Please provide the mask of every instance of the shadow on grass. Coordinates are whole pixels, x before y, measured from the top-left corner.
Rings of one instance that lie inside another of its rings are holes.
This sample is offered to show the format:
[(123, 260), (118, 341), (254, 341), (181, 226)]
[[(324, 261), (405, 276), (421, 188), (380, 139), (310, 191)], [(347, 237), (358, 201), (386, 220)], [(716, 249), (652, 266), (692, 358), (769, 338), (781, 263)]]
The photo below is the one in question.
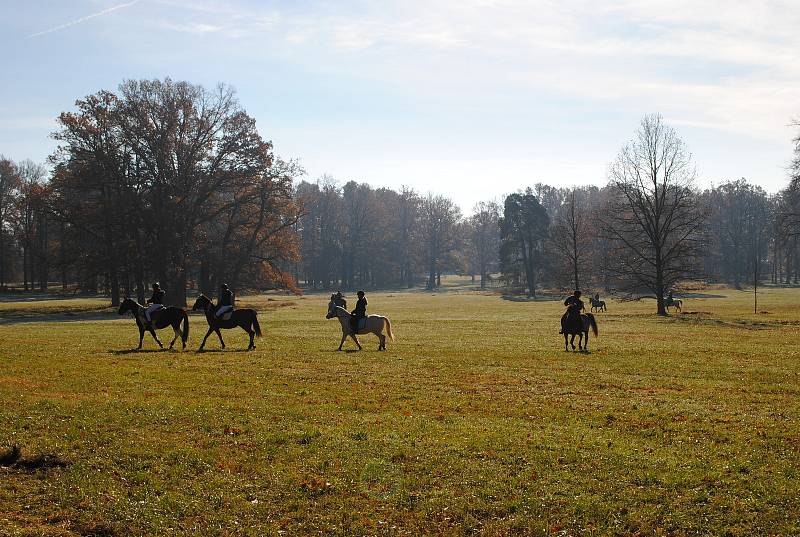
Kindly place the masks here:
[(252, 352), (252, 350), (246, 349), (231, 349), (227, 348), (225, 349), (211, 349), (195, 350), (194, 353), (196, 354), (219, 353), (243, 353)]
[(502, 299), (507, 301), (516, 302), (559, 302), (563, 299), (561, 297), (551, 296), (545, 296), (529, 297), (513, 295), (502, 295)]
[(30, 457), (22, 457), (20, 447), (15, 445), (8, 451), (0, 456), (0, 467), (6, 467), (21, 470), (27, 472), (33, 472), (55, 468), (62, 468), (68, 466), (68, 463), (56, 455), (50, 454), (43, 454)]
[(142, 353), (156, 353), (169, 352), (170, 350), (174, 352), (178, 352), (178, 349), (169, 349), (165, 348), (163, 349), (125, 349), (119, 350), (109, 349), (108, 352), (115, 355), (141, 354)]

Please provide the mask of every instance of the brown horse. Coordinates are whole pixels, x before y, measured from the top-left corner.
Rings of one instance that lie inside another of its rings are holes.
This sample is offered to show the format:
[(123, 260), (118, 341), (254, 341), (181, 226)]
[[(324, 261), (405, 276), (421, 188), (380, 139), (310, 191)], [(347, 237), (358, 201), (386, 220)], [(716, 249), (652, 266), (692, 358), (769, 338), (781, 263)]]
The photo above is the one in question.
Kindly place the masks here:
[[(589, 333), (589, 329), (591, 328), (596, 338), (598, 334), (598, 327), (594, 315), (591, 313), (580, 314), (577, 318), (570, 314), (562, 324), (562, 328), (565, 342), (565, 351), (569, 350), (568, 343), (575, 351), (574, 339), (576, 334), (579, 336), (579, 342), (578, 349), (584, 351), (588, 351)], [(571, 309), (574, 315), (576, 306), (571, 306), (567, 309)], [(571, 340), (567, 340), (571, 334)], [(585, 343), (583, 339), (585, 335)]]
[[(351, 315), (347, 310), (342, 307), (337, 305), (335, 295), (331, 295), (331, 299), (328, 305), (328, 311), (326, 315), (326, 319), (337, 317), (340, 322), (342, 330), (342, 338), (338, 350), (341, 351), (344, 343), (348, 335), (352, 338), (360, 351), (362, 347), (351, 327), (350, 321)], [(383, 316), (375, 315), (369, 315), (365, 320), (363, 329), (358, 330), (356, 334), (363, 334), (374, 333), (379, 339), (379, 345), (378, 350), (386, 350), (385, 342), (387, 337), (382, 333), (385, 325), (390, 340), (394, 341), (394, 337), (391, 329), (391, 325), (389, 319)]]
[(220, 329), (229, 329), (239, 327), (246, 331), (250, 337), (248, 350), (255, 349), (254, 337), (261, 337), (262, 335), (259, 323), (257, 317), (257, 312), (253, 309), (235, 309), (231, 314), (230, 319), (218, 318), (215, 317), (216, 308), (210, 299), (203, 294), (201, 294), (194, 303), (192, 310), (202, 309), (205, 313), (209, 328), (198, 350), (203, 351), (207, 339), (212, 333), (216, 332), (220, 341), (222, 348), (225, 349), (225, 344), (221, 334)]
[[(170, 350), (179, 336), (182, 341), (182, 348), (185, 349), (189, 332), (188, 317), (186, 311), (182, 308), (170, 306), (162, 309), (151, 314), (152, 323), (147, 323), (146, 318), (144, 313), (145, 307), (130, 298), (125, 298), (120, 305), (118, 312), (121, 315), (128, 311), (132, 312), (138, 326), (140, 335), (139, 345), (136, 349), (141, 349), (145, 330), (149, 331), (162, 350), (163, 346), (154, 329), (162, 329), (168, 326), (172, 327), (175, 335), (169, 346)], [(183, 327), (182, 332), (179, 328), (182, 321)]]

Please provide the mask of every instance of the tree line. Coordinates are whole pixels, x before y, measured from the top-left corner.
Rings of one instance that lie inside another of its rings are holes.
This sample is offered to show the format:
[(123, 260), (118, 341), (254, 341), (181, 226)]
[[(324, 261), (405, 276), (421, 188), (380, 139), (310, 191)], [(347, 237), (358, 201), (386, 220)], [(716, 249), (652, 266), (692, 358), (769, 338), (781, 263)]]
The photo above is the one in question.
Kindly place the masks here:
[(478, 203), (467, 214), (446, 195), (372, 186), (354, 181), (340, 183), (329, 177), (297, 181), (303, 173), (296, 163), (280, 159), (241, 106), (231, 88), (221, 85), (213, 89), (167, 79), (126, 81), (115, 92), (101, 91), (77, 101), (74, 110), (60, 114), (54, 135), (59, 144), (48, 165), (0, 158), (0, 288), (46, 291), (54, 285), (77, 292), (108, 294), (115, 305), (124, 293), (143, 301), (150, 282), (160, 280), (173, 304), (186, 305), (187, 288), (212, 294), (223, 280), (235, 288), (340, 289), (402, 287), (439, 288), (443, 273), (469, 274), (480, 288), (492, 286), (531, 296), (546, 288), (614, 289), (630, 297), (655, 297), (659, 313), (664, 311), (663, 297), (676, 283), (689, 277), (728, 283), (738, 288), (765, 280), (777, 284), (800, 284), (800, 138), (795, 139), (796, 149), (787, 188), (773, 195), (742, 178), (699, 189), (691, 155), (675, 131), (657, 115), (644, 117), (632, 139), (610, 164), (606, 186), (555, 187), (540, 182), (524, 190)]

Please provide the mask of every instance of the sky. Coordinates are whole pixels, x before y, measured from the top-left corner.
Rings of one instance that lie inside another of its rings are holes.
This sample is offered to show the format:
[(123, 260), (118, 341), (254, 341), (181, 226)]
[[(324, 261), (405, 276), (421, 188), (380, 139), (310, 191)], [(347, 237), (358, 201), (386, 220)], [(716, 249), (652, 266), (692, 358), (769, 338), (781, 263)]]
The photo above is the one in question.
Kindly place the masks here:
[(450, 196), (468, 213), (475, 202), (495, 198), (540, 182), (560, 186), (607, 183), (608, 164), (634, 135), (642, 116), (658, 112), (678, 133), (694, 156), (700, 187), (743, 177), (773, 193), (786, 185), (796, 128), (790, 125), (800, 114), (800, 6), (791, 1), (622, 0), (618, 1), (416, 0), (353, 1), (157, 0), (0, 0), (0, 154), (15, 160), (45, 161), (56, 145), (50, 136), (59, 112), (72, 110), (75, 100), (102, 89), (113, 90), (125, 79), (169, 77), (211, 87), (223, 82), (234, 87), (243, 106), (282, 159), (296, 159), (306, 171), (305, 180), (314, 181), (326, 174), (343, 184), (350, 180), (397, 188), (402, 185)]

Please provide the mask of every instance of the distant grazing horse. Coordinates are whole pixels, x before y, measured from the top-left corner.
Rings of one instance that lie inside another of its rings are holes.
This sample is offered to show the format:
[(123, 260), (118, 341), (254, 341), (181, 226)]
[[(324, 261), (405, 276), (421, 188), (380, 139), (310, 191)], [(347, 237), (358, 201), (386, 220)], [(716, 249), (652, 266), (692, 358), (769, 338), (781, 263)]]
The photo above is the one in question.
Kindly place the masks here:
[[(125, 298), (120, 305), (118, 312), (121, 315), (128, 311), (132, 312), (138, 326), (140, 335), (139, 345), (136, 349), (141, 349), (145, 330), (150, 332), (160, 348), (164, 348), (154, 329), (161, 329), (172, 326), (175, 336), (169, 345), (170, 350), (179, 336), (182, 342), (182, 348), (186, 349), (186, 344), (189, 332), (188, 317), (186, 311), (182, 308), (170, 306), (159, 310), (151, 314), (152, 323), (147, 323), (144, 311), (145, 307), (130, 298)], [(183, 327), (182, 332), (179, 328), (182, 321)]]
[[(593, 313), (580, 314), (580, 324), (569, 318), (563, 323), (563, 331), (565, 343), (565, 351), (569, 351), (568, 342), (568, 336), (571, 336), (569, 343), (574, 351), (575, 350), (574, 339), (577, 334), (579, 337), (579, 350), (588, 351), (589, 333), (590, 326), (596, 338), (598, 334), (598, 327)], [(570, 310), (574, 307), (570, 305)], [(583, 339), (585, 335), (585, 343)]]
[(678, 311), (682, 312), (682, 300), (678, 299), (670, 298), (665, 298), (665, 308), (668, 312), (669, 307), (675, 307)]
[[(362, 335), (371, 333), (376, 335), (379, 339), (379, 345), (378, 350), (386, 350), (386, 337), (383, 333), (384, 325), (390, 339), (394, 342), (394, 338), (391, 328), (390, 320), (386, 317), (377, 315), (370, 315), (360, 321), (357, 333)], [(336, 299), (335, 295), (331, 295), (331, 299), (328, 305), (328, 310), (326, 315), (326, 319), (337, 317), (340, 322), (342, 330), (342, 337), (338, 350), (341, 351), (344, 343), (348, 335), (352, 338), (361, 351), (362, 347), (356, 336), (353, 332), (350, 323), (351, 315), (347, 310), (336, 304)]]
[(602, 300), (597, 300), (593, 297), (590, 297), (590, 301), (591, 305), (590, 311), (596, 310), (606, 312), (607, 310), (606, 306), (606, 302)]
[(254, 337), (261, 337), (262, 335), (256, 312), (254, 309), (247, 308), (243, 309), (236, 309), (220, 318), (215, 318), (216, 309), (211, 300), (202, 293), (194, 303), (192, 310), (202, 309), (205, 313), (209, 328), (198, 350), (202, 352), (207, 339), (212, 333), (216, 332), (220, 341), (222, 348), (225, 349), (225, 344), (221, 334), (220, 329), (229, 329), (239, 327), (246, 331), (250, 337), (248, 350), (255, 349)]

